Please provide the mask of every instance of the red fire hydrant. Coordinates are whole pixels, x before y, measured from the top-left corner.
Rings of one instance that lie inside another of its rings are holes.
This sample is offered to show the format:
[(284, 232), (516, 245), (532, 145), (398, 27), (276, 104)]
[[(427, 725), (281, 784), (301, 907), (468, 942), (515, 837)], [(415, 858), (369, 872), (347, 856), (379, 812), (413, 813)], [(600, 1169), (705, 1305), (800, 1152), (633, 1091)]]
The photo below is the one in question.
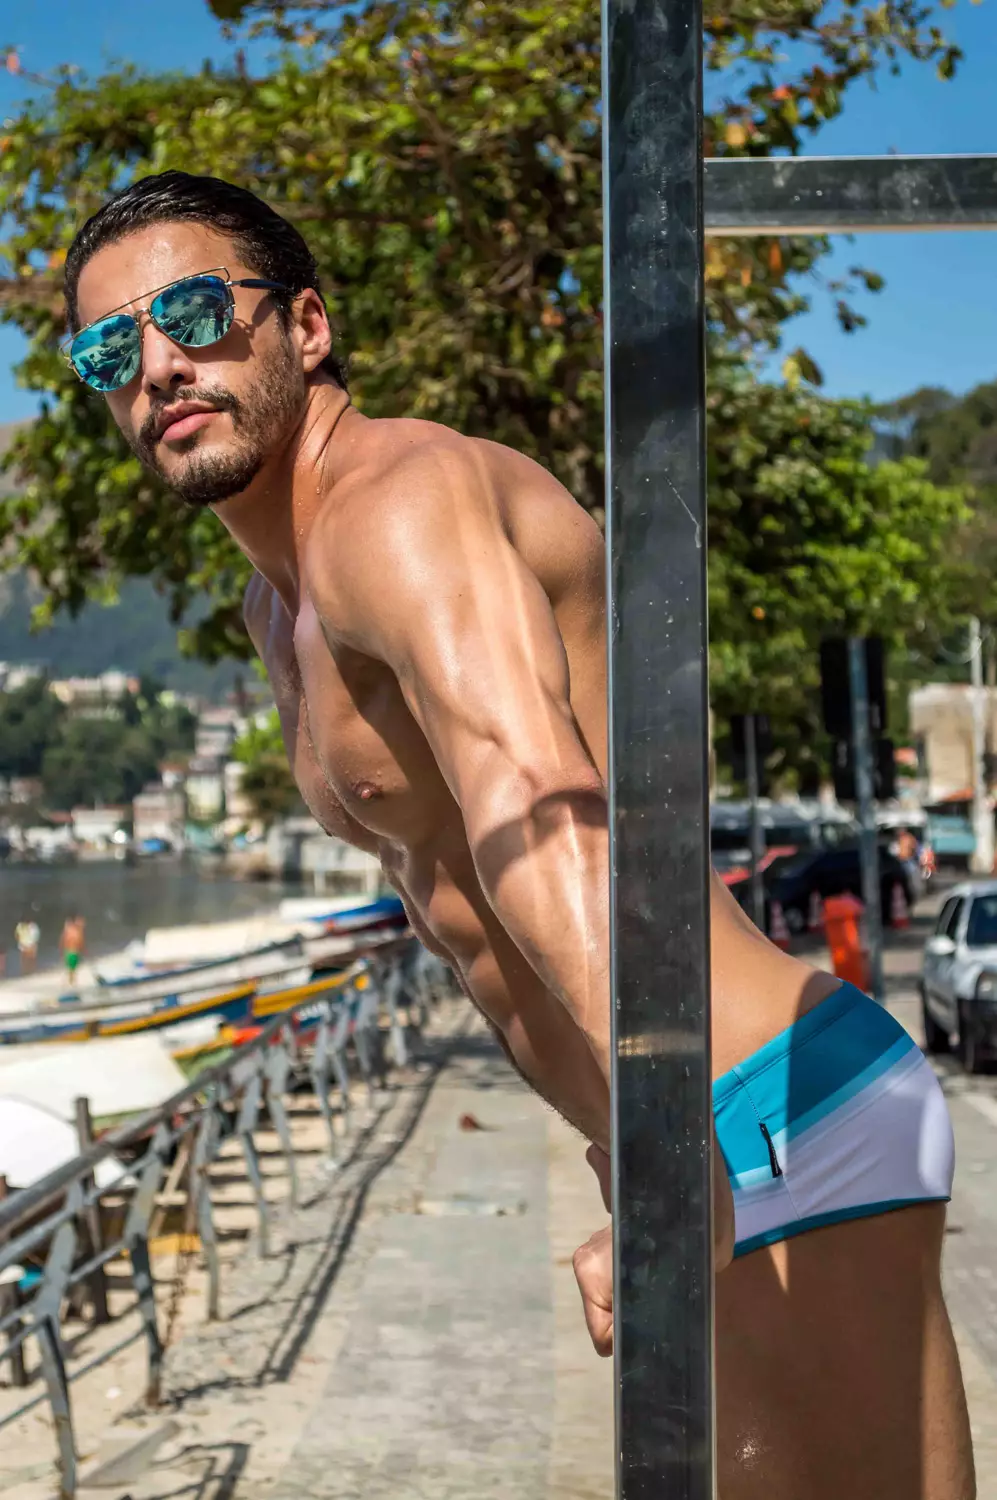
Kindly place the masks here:
[(826, 899), (824, 904), (826, 935), (835, 975), (867, 993), (871, 983), (869, 957), (862, 940), (861, 921), (864, 911), (864, 904), (849, 892)]

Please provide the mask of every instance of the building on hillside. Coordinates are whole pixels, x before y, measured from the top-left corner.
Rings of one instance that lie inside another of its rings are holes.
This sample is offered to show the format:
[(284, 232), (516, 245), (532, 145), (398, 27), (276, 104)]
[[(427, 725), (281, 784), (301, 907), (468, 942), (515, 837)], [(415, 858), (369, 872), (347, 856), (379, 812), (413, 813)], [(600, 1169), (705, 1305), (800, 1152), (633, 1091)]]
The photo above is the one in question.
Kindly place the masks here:
[[(922, 746), (921, 758), (926, 780), (924, 800), (929, 803), (971, 795), (973, 783), (973, 719), (972, 688), (969, 684), (935, 683), (915, 689), (909, 697), (909, 715), (912, 734), (918, 738)], [(997, 747), (997, 689), (983, 689), (986, 705), (984, 715), (987, 748)]]
[(245, 764), (235, 761), (228, 761), (223, 767), (224, 795), (226, 818), (244, 824), (252, 822), (255, 816), (253, 806), (241, 789), (246, 770)]
[(128, 694), (138, 692), (139, 680), (118, 670), (109, 670), (96, 677), (76, 677), (51, 681), (51, 691), (71, 712), (91, 717), (110, 717), (117, 714), (119, 704)]
[(195, 756), (200, 757), (215, 757), (226, 759), (240, 731), (242, 720), (237, 710), (230, 707), (209, 707), (202, 710), (198, 716), (195, 737)]
[(187, 771), (186, 763), (179, 761), (174, 762), (164, 762), (158, 767), (161, 785), (168, 790), (183, 789)]
[(71, 856), (74, 846), (74, 837), (70, 814), (52, 814), (45, 824), (33, 825), (24, 829), (12, 828), (9, 835), (11, 846), (23, 852), (29, 852), (42, 858), (51, 858)]
[(202, 823), (219, 821), (224, 814), (225, 805), (223, 761), (218, 755), (199, 755), (192, 758), (188, 764), (185, 785), (188, 815), (191, 820)]
[(27, 683), (44, 675), (45, 669), (42, 665), (23, 663), (13, 663), (0, 661), (0, 691), (12, 692), (24, 687)]
[(115, 834), (127, 825), (130, 815), (130, 809), (124, 806), (108, 806), (104, 807), (84, 807), (74, 808), (71, 813), (72, 835), (79, 844), (95, 848), (104, 848), (112, 844)]
[(164, 785), (150, 785), (133, 799), (132, 808), (134, 842), (139, 844), (152, 839), (162, 839), (176, 849), (183, 848), (186, 813), (186, 801), (183, 789)]
[(12, 777), (8, 779), (0, 777), (0, 805), (16, 805), (25, 806), (40, 802), (43, 794), (43, 784), (40, 778), (30, 777)]

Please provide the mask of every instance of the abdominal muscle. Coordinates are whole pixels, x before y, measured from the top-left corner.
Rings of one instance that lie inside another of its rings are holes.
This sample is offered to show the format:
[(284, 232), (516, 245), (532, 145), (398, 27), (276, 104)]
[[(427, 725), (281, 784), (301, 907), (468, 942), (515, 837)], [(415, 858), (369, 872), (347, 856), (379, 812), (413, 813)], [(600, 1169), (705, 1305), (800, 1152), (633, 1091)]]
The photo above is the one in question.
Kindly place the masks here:
[(564, 1005), (542, 983), (534, 970), (505, 932), (483, 895), (466, 842), (461, 854), (452, 849), (441, 860), (440, 851), (381, 856), (385, 872), (403, 898), (416, 936), (453, 968), (464, 989), (493, 1028), (507, 1056), (527, 1082), (589, 1139), (608, 1148), (609, 1088), (583, 1036), (571, 1020)]

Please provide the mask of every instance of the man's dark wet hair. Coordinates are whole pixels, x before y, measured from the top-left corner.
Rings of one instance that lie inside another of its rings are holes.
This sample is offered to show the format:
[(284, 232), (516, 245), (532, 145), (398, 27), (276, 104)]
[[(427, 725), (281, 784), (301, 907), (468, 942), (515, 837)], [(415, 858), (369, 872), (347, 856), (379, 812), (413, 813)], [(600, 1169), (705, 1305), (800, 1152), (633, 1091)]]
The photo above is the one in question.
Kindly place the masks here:
[[(279, 281), (289, 288), (289, 293), (271, 293), (285, 327), (290, 326), (292, 297), (309, 287), (322, 297), (316, 262), (303, 237), (294, 226), (250, 191), (213, 177), (170, 171), (142, 178), (107, 201), (79, 230), (68, 252), (65, 267), (65, 294), (69, 325), (73, 334), (79, 330), (78, 285), (82, 270), (95, 253), (135, 231), (156, 224), (187, 222), (202, 224), (230, 238), (244, 264), (262, 278)], [(320, 366), (346, 390), (347, 378), (345, 364), (331, 351)]]

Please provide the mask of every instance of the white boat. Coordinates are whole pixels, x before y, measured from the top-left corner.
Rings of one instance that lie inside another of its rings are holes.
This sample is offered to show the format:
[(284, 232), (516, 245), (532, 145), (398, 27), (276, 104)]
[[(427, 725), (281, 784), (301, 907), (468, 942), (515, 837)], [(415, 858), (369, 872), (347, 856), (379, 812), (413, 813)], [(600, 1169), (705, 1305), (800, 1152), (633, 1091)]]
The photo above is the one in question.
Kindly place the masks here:
[[(162, 1012), (177, 1009), (178, 1021), (188, 1019), (202, 1003), (228, 1011), (239, 1008), (249, 993), (260, 996), (301, 987), (317, 973), (328, 972), (349, 961), (361, 942), (373, 946), (396, 937), (405, 915), (398, 899), (362, 903), (352, 896), (346, 904), (294, 926), (274, 918), (185, 929), (161, 929), (96, 967), (97, 983), (86, 984), (73, 994), (52, 994), (56, 981), (37, 976), (28, 994), (6, 994), (0, 1007), (0, 1043), (31, 1041), (37, 1036), (79, 1031), (80, 1026), (108, 1028), (144, 1018), (158, 1029), (167, 1024)], [(254, 947), (246, 946), (262, 933), (278, 934), (278, 940)], [(243, 944), (242, 951), (233, 951), (233, 944)], [(199, 957), (193, 962), (183, 960), (193, 954)], [(174, 964), (165, 966), (171, 952)]]
[[(43, 1106), (25, 1099), (0, 1095), (0, 1173), (6, 1180), (9, 1189), (25, 1189), (80, 1154), (79, 1138), (74, 1127)], [(119, 1160), (112, 1156), (96, 1164), (94, 1175), (97, 1186), (105, 1190), (117, 1184), (123, 1186), (133, 1180)]]

